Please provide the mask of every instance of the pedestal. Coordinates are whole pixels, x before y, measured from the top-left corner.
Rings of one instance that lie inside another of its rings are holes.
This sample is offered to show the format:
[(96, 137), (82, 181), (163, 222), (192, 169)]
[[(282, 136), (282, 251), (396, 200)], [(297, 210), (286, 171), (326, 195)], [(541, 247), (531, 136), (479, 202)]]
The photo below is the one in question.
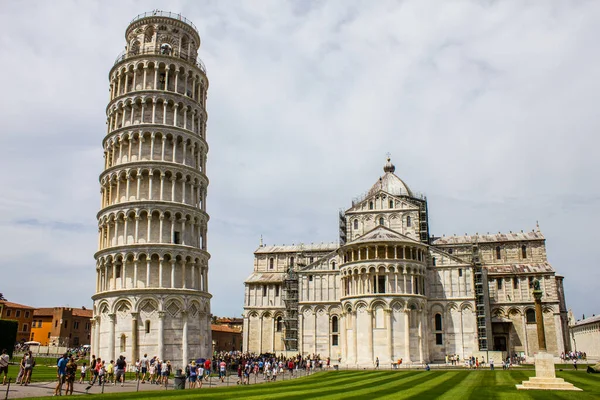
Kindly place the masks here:
[(522, 384), (516, 386), (517, 389), (522, 390), (568, 390), (580, 391), (582, 390), (565, 381), (561, 378), (556, 378), (554, 362), (554, 357), (550, 354), (543, 352), (541, 352), (535, 355), (535, 368), (536, 376), (531, 378), (527, 381), (522, 382)]

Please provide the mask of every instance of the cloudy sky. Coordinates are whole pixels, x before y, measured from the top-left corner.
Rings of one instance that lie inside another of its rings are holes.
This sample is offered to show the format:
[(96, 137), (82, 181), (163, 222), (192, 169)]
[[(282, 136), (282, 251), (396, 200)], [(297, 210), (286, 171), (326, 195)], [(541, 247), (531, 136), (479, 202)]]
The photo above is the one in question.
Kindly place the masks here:
[(600, 2), (594, 1), (252, 1), (3, 1), (0, 10), (1, 77), (0, 130), (2, 147), (0, 187), (0, 290), (10, 300), (35, 306), (90, 306), (95, 283), (96, 213), (100, 206), (98, 177), (103, 165), (101, 142), (104, 134), (109, 70), (125, 44), (124, 31), (134, 15), (157, 8), (182, 13), (196, 24), (203, 40), (200, 54), (208, 69), (209, 214), (210, 288), (214, 296), (212, 310), (215, 315), (241, 315), (244, 279), (252, 272), (253, 255), (262, 234), (267, 244), (337, 241), (337, 212), (370, 187), (380, 176), (386, 153), (390, 151), (397, 173), (414, 190), (428, 195), (432, 235), (532, 230), (538, 221), (547, 241), (549, 261), (565, 279), (567, 305), (579, 316), (600, 312), (596, 298), (600, 276), (596, 253), (600, 201), (598, 152), (600, 120), (600, 54), (597, 42), (600, 32)]

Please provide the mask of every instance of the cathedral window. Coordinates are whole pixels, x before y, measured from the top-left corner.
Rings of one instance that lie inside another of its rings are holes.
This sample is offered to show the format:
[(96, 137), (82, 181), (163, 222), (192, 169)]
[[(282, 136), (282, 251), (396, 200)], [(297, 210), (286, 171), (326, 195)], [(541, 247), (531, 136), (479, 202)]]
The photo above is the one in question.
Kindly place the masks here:
[(374, 208), (374, 204), (371, 200), (371, 202), (369, 202), (369, 210), (373, 210)]
[(436, 266), (436, 257), (432, 257), (432, 265), (435, 266)]
[(393, 200), (389, 200), (389, 208), (394, 208), (394, 202)]
[(357, 230), (358, 228), (358, 219), (355, 219), (353, 222), (353, 229)]
[(503, 284), (502, 286), (503, 280), (502, 278), (497, 278), (496, 281), (497, 284), (497, 288), (498, 290), (502, 290)]
[(294, 265), (294, 257), (290, 257), (290, 266), (293, 267)]
[(453, 254), (453, 249), (451, 248), (449, 249), (448, 250), (448, 254)]
[(263, 297), (266, 297), (267, 295), (267, 286), (265, 285), (263, 286), (262, 287), (262, 293)]
[(514, 277), (513, 280), (513, 289), (518, 289), (518, 285), (519, 279), (518, 277)]
[(535, 311), (532, 309), (528, 309), (526, 312), (526, 319), (527, 323), (536, 323), (536, 318)]
[(313, 281), (313, 275), (308, 275), (308, 279), (310, 283), (311, 282)]
[(333, 316), (331, 319), (331, 332), (334, 333), (338, 333), (339, 331), (339, 323), (338, 318), (337, 316)]
[(459, 277), (462, 277), (463, 276), (463, 272), (462, 268), (459, 268), (458, 273), (459, 273)]
[(407, 227), (411, 227), (412, 223), (411, 218), (410, 216), (407, 216), (406, 221), (406, 225)]
[(379, 225), (384, 225), (384, 219), (385, 218), (381, 217), (379, 219)]
[(442, 331), (442, 315), (439, 313), (438, 312), (435, 316), (435, 330), (438, 331)]
[(145, 323), (145, 333), (147, 334), (151, 333), (150, 332), (151, 325), (150, 320), (146, 320)]
[(521, 248), (521, 252), (522, 258), (527, 258), (527, 249), (526, 245), (523, 245)]
[(280, 287), (279, 285), (275, 285), (275, 295), (277, 298), (280, 294)]
[(384, 275), (378, 275), (377, 278), (377, 293), (386, 293), (385, 287), (386, 285), (386, 276)]
[(435, 315), (434, 322), (435, 328), (436, 334), (435, 332), (436, 341), (436, 345), (443, 345), (443, 336), (442, 329), (443, 331), (442, 320), (442, 316), (439, 312)]
[(334, 270), (336, 269), (336, 263), (337, 262), (333, 261), (331, 263), (331, 269)]
[(314, 261), (314, 257), (310, 256), (312, 257), (309, 257), (309, 262), (311, 265)]
[(495, 250), (496, 250), (496, 259), (500, 260), (501, 258), (501, 250), (500, 246), (497, 246)]
[(282, 332), (283, 325), (282, 318), (280, 315), (276, 320), (276, 331), (278, 332)]
[(269, 260), (269, 269), (273, 269), (274, 267), (274, 260), (275, 259), (271, 258)]
[(121, 352), (125, 352), (126, 350), (126, 335), (124, 334), (122, 334), (120, 338), (120, 350)]

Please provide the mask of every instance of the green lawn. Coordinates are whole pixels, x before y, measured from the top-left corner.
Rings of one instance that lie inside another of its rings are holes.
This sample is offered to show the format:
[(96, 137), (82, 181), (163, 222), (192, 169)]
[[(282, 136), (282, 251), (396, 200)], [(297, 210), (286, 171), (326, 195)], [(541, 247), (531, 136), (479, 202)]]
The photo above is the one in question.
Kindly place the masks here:
[(257, 400), (272, 399), (301, 400), (317, 398), (322, 399), (341, 399), (345, 400), (362, 399), (472, 399), (480, 400), (495, 399), (600, 399), (600, 376), (588, 374), (583, 371), (569, 371), (557, 372), (557, 376), (563, 378), (585, 391), (581, 392), (555, 391), (517, 391), (514, 385), (527, 379), (535, 373), (531, 370), (485, 371), (442, 370), (428, 372), (421, 370), (413, 371), (338, 371), (317, 373), (309, 377), (289, 381), (246, 386), (195, 389), (197, 390), (118, 393), (105, 395), (94, 395), (94, 398), (104, 399), (112, 398), (127, 399), (170, 398), (178, 400), (202, 398), (219, 399), (253, 399)]

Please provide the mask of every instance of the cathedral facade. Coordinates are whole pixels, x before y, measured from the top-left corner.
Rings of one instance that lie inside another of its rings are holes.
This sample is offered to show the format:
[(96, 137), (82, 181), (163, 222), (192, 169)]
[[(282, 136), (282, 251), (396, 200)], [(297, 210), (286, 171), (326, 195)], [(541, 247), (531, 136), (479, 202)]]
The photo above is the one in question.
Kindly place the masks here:
[(388, 158), (383, 174), (366, 194), (340, 215), (340, 243), (281, 246), (260, 246), (254, 253), (254, 271), (245, 282), (243, 349), (255, 353), (321, 355), (348, 365), (370, 366), (378, 359), (383, 363), (392, 363), (400, 359), (409, 364), (442, 361), (448, 356), (457, 355), (462, 359), (476, 355), (498, 358), (515, 355), (529, 357), (538, 351), (533, 292), (534, 281), (538, 279), (544, 292), (543, 315), (548, 352), (558, 355), (568, 349), (567, 316), (562, 279), (547, 261), (544, 237), (538, 228), (530, 232), (439, 237), (430, 235), (426, 197), (412, 191), (395, 173), (395, 168)]

